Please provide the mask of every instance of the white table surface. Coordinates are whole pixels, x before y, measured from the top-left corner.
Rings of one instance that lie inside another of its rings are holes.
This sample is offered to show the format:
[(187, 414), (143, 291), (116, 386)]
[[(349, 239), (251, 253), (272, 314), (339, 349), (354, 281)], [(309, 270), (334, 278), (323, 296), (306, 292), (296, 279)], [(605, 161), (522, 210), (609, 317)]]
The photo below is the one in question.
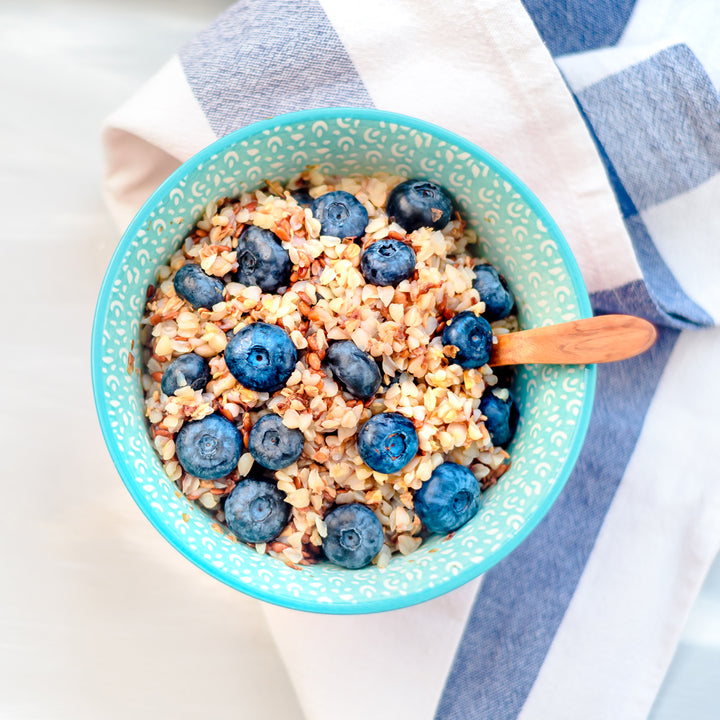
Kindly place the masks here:
[[(107, 0), (99, 3), (88, 0), (0, 0), (0, 196), (5, 227), (0, 236), (2, 253), (0, 290), (6, 330), (1, 346), (0, 473), (4, 490), (4, 510), (0, 524), (0, 720), (50, 719), (193, 718), (201, 715), (299, 720), (303, 715), (267, 628), (258, 603), (214, 581), (181, 557), (156, 533), (130, 499), (110, 461), (95, 416), (89, 372), (89, 344), (92, 315), (102, 276), (118, 238), (101, 198), (100, 122), (187, 40), (231, 3), (227, 0)], [(717, 720), (720, 712), (720, 565), (717, 560), (694, 607), (676, 655), (650, 720)]]

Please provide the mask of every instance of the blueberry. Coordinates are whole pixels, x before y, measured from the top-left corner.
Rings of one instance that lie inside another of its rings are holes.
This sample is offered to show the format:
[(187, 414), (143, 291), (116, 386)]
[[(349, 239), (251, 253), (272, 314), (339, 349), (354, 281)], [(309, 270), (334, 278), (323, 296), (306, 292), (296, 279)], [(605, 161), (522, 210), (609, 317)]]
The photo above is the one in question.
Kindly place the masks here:
[(194, 390), (202, 390), (210, 379), (210, 372), (208, 364), (205, 359), (192, 352), (180, 356), (171, 362), (163, 373), (161, 384), (161, 391), (169, 396), (174, 394), (177, 389), (188, 385)]
[(399, 184), (391, 192), (386, 203), (386, 212), (391, 221), (395, 221), (408, 233), (422, 227), (430, 227), (434, 229), (442, 229), (448, 224), (452, 215), (452, 201), (447, 191), (441, 186), (431, 181), (424, 179), (411, 179)]
[(357, 238), (363, 235), (369, 220), (367, 211), (361, 203), (350, 193), (343, 191), (332, 191), (321, 196), (314, 200), (311, 209), (313, 214), (321, 223), (321, 234), (343, 238)]
[(382, 383), (380, 389), (383, 394), (389, 390), (391, 386), (400, 382), (403, 372), (398, 370), (391, 376), (389, 376), (387, 383)]
[(416, 513), (430, 532), (445, 534), (456, 530), (470, 520), (478, 511), (480, 503), (480, 486), (472, 472), (464, 466), (451, 462), (445, 462), (438, 466), (431, 475), (414, 494), (414, 505)]
[(356, 503), (338, 506), (328, 512), (324, 519), (327, 529), (327, 535), (323, 541), (323, 547), (326, 557), (335, 564), (350, 569), (357, 569), (368, 565), (381, 549), (384, 541), (384, 534), (381, 522), (370, 508), (364, 505)]
[(288, 334), (280, 327), (256, 321), (244, 327), (229, 340), (225, 350), (225, 361), (230, 372), (243, 386), (252, 390), (272, 392), (282, 387), (293, 371), (297, 362), (297, 351)]
[(442, 333), (442, 341), (444, 345), (453, 345), (459, 348), (454, 361), (465, 369), (481, 367), (487, 363), (490, 357), (493, 335), (491, 325), (482, 317), (478, 317), (471, 311), (464, 311), (455, 316), (448, 324)]
[(475, 278), (472, 286), (478, 291), (480, 298), (486, 306), (483, 316), (490, 322), (508, 317), (514, 304), (514, 299), (503, 276), (492, 265), (484, 264), (474, 267)]
[(285, 468), (299, 458), (303, 450), (305, 439), (303, 434), (300, 430), (287, 428), (283, 423), (281, 417), (276, 414), (269, 414), (260, 418), (250, 430), (248, 442), (248, 448), (256, 462), (268, 469), (275, 470)]
[(297, 203), (299, 205), (304, 208), (306, 207), (310, 208), (315, 199), (310, 195), (307, 189), (299, 189), (292, 192), (291, 194)]
[(259, 286), (264, 292), (274, 293), (281, 287), (288, 285), (292, 268), (292, 264), (288, 253), (282, 246), (278, 237), (272, 231), (251, 225), (243, 230), (238, 239), (237, 254), (238, 268), (236, 272), (236, 281), (247, 286)]
[(285, 501), (284, 493), (272, 482), (255, 478), (246, 478), (237, 484), (226, 500), (224, 508), (226, 522), (233, 533), (242, 541), (250, 543), (269, 542), (278, 536), (287, 524), (291, 508)]
[(211, 308), (216, 304), (223, 301), (224, 285), (220, 279), (207, 275), (198, 264), (190, 263), (183, 266), (177, 271), (173, 282), (176, 293), (190, 304), (194, 309), (203, 308)]
[(236, 467), (242, 451), (242, 437), (234, 424), (220, 415), (213, 414), (196, 421), (186, 422), (178, 433), (175, 440), (177, 457), (184, 470), (192, 475), (205, 480), (216, 479), (226, 476)]
[(502, 400), (491, 390), (483, 395), (480, 404), (480, 411), (486, 416), (485, 425), (489, 433), (493, 445), (503, 447), (510, 443), (515, 434), (519, 417), (519, 413), (516, 402), (509, 392), (507, 400)]
[(331, 344), (326, 352), (325, 361), (334, 376), (343, 386), (347, 391), (355, 397), (366, 400), (375, 394), (380, 386), (382, 378), (378, 365), (371, 355), (361, 350), (350, 340), (342, 340)]
[(399, 413), (391, 412), (384, 412), (371, 417), (361, 428), (357, 437), (357, 446), (360, 457), (369, 467), (378, 472), (387, 474), (399, 471), (409, 463), (418, 451), (418, 437), (412, 421)]
[(410, 278), (414, 273), (416, 262), (416, 255), (412, 247), (398, 240), (392, 239), (384, 239), (372, 243), (363, 253), (361, 259), (361, 271), (367, 283), (382, 286), (396, 286), (403, 280)]
[(496, 386), (499, 388), (507, 388), (513, 385), (517, 374), (515, 366), (507, 365), (509, 366), (493, 367), (493, 373), (498, 379)]

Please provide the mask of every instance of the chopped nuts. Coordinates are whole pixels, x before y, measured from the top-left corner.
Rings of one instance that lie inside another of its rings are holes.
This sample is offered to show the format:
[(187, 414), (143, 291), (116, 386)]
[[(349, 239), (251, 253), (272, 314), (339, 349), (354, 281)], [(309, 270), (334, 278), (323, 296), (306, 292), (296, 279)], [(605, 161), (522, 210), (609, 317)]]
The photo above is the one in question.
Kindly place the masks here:
[[(408, 235), (383, 212), (389, 191), (404, 178), (379, 173), (373, 177), (329, 178), (313, 167), (285, 187), (274, 181), (266, 189), (209, 204), (195, 229), (157, 274), (142, 324), (145, 404), (154, 444), (170, 481), (223, 522), (223, 499), (254, 467), (250, 452), (242, 453), (235, 472), (217, 482), (202, 481), (184, 472), (175, 455), (174, 435), (186, 422), (218, 411), (241, 429), (246, 445), (249, 431), (264, 412), (278, 413), (286, 427), (300, 430), (306, 439), (303, 454), (289, 467), (275, 472), (275, 480), (293, 509), (290, 523), (273, 542), (255, 544), (256, 551), (273, 555), (294, 566), (315, 562), (327, 530), (323, 518), (332, 505), (362, 501), (374, 510), (383, 524), (386, 542), (374, 562), (381, 568), (389, 563), (393, 552), (410, 553), (421, 544), (421, 524), (413, 508), (413, 492), (428, 480), (434, 468), (447, 459), (468, 466), (484, 487), (496, 482), (510, 465), (506, 451), (492, 446), (478, 405), (485, 388), (498, 382), (490, 367), (464, 371), (454, 360), (458, 348), (441, 344), (446, 321), (462, 310), (485, 311), (473, 284), (472, 262), (454, 255), (478, 239), (461, 221), (452, 221), (444, 231), (422, 228)], [(225, 284), (225, 300), (212, 308), (195, 310), (175, 293), (171, 277), (185, 262), (196, 262), (209, 274), (222, 278), (237, 269), (237, 237), (249, 223), (276, 232), (294, 265), (287, 291), (272, 295), (234, 281)], [(277, 324), (287, 332), (298, 352), (298, 363), (283, 388), (271, 394), (245, 389), (229, 372), (222, 357), (229, 338), (246, 324), (258, 321)], [(385, 476), (368, 468), (358, 456), (355, 439), (358, 429), (373, 413), (396, 410), (415, 422), (420, 452), (400, 473)], [(368, 210), (369, 221), (362, 244), (321, 234), (320, 222), (306, 209), (299, 207), (288, 190), (306, 186), (313, 197), (338, 188), (355, 194)], [(376, 359), (383, 374), (382, 394), (366, 403), (345, 393), (322, 363), (330, 342), (348, 339)], [(359, 270), (362, 248), (386, 236), (411, 244), (417, 256), (416, 274), (394, 287), (366, 284)], [(212, 377), (202, 392), (184, 386), (169, 398), (160, 391), (161, 376), (172, 358), (191, 351), (208, 359)], [(516, 317), (493, 323), (495, 334), (517, 329)]]

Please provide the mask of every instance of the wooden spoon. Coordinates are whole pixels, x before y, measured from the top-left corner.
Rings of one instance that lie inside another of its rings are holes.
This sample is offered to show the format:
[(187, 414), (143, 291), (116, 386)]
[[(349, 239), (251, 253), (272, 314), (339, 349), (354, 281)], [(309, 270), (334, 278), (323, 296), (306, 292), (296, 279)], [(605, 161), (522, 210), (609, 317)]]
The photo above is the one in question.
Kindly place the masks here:
[(627, 315), (603, 315), (559, 324), (535, 328), (497, 336), (497, 342), (494, 346), (489, 363), (491, 367), (522, 364), (581, 364), (602, 363), (626, 359), (642, 353), (652, 346), (657, 336), (657, 331), (651, 323), (643, 319)]

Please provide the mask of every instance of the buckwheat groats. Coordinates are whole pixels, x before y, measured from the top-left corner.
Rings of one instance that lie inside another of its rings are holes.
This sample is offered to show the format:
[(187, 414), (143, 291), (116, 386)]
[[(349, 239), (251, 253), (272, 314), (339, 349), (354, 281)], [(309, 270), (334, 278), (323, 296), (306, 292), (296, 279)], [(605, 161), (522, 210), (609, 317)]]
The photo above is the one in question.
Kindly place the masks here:
[[(354, 568), (371, 561), (385, 567), (393, 554), (415, 551), (430, 528), (455, 529), (477, 511), (480, 492), (496, 482), (509, 466), (508, 444), (517, 421), (517, 411), (507, 386), (502, 388), (487, 361), (494, 336), (518, 328), (505, 278), (466, 251), (477, 242), (442, 188), (429, 181), (379, 174), (369, 177), (330, 177), (310, 168), (284, 186), (272, 182), (260, 190), (212, 203), (151, 286), (142, 326), (145, 402), (151, 437), (166, 472), (179, 491), (211, 513), (226, 534), (293, 565), (312, 564), (326, 556), (338, 564)], [(422, 488), (422, 501), (416, 509), (414, 494)]]

